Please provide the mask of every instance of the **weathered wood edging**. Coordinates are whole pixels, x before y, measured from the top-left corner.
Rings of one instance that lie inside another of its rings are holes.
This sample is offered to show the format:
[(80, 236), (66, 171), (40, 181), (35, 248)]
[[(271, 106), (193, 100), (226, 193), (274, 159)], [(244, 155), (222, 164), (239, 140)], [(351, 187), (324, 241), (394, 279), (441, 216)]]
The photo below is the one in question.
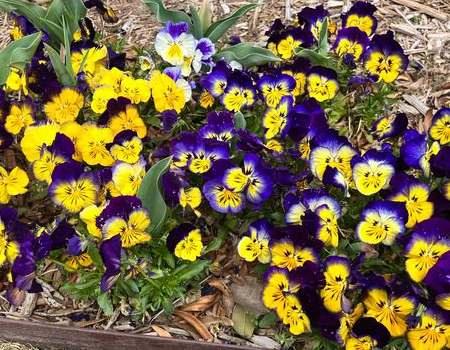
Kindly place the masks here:
[(78, 328), (67, 326), (56, 325), (2, 318), (0, 318), (0, 338), (3, 340), (36, 346), (45, 349), (55, 348), (63, 350), (122, 350), (126, 349), (139, 350), (160, 350), (171, 349), (194, 350), (220, 350), (233, 349), (237, 350), (252, 349), (252, 348), (208, 342), (202, 342), (179, 339), (140, 335), (117, 332)]

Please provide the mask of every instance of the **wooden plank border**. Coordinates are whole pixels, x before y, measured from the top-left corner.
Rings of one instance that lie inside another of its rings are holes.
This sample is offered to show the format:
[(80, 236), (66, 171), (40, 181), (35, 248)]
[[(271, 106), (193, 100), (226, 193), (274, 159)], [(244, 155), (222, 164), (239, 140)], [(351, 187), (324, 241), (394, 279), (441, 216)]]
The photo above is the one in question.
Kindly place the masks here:
[(10, 319), (0, 318), (0, 339), (12, 342), (16, 342), (40, 347), (46, 350), (54, 348), (62, 350), (161, 350), (177, 349), (186, 350), (230, 350), (255, 349), (253, 348), (236, 346), (217, 343), (193, 341), (180, 339), (140, 335), (119, 332), (77, 328), (73, 327)]

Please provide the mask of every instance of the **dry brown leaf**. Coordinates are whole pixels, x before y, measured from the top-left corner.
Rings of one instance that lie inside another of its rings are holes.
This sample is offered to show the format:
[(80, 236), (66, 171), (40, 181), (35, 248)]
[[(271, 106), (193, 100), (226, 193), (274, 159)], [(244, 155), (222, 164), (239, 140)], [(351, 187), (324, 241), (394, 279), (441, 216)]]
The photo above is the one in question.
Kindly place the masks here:
[(432, 123), (433, 115), (433, 111), (434, 110), (430, 109), (426, 112), (424, 119), (423, 120), (423, 127), (425, 132), (428, 132), (428, 130), (430, 127)]
[(223, 296), (222, 299), (222, 304), (221, 315), (228, 317), (230, 317), (232, 313), (235, 303), (233, 297), (229, 296)]
[(167, 337), (172, 338), (172, 335), (166, 330), (161, 327), (160, 327), (156, 325), (151, 325), (151, 328), (156, 332), (158, 336), (163, 337)]
[(193, 326), (203, 339), (207, 340), (211, 340), (214, 338), (212, 335), (201, 321), (191, 314), (184, 311), (178, 310), (174, 310), (174, 314), (180, 317), (186, 321)]
[(205, 326), (209, 328), (211, 325), (218, 324), (224, 326), (233, 326), (233, 323), (231, 319), (227, 317), (222, 316), (218, 316), (210, 315), (208, 316), (206, 316), (199, 320), (205, 325)]
[(74, 326), (78, 328), (82, 328), (94, 325), (100, 323), (106, 319), (107, 318), (99, 318), (101, 319), (97, 319), (88, 321), (84, 321), (74, 322), (73, 325)]
[(240, 284), (235, 283), (230, 286), (233, 298), (236, 303), (242, 306), (245, 310), (249, 312), (258, 315), (266, 314), (269, 310), (265, 308), (261, 301), (260, 295), (263, 287), (256, 277), (250, 276), (245, 276), (239, 279)]
[(231, 292), (229, 288), (226, 284), (224, 280), (219, 278), (213, 278), (208, 281), (208, 283), (209, 285), (215, 288), (224, 294), (224, 295), (229, 296), (231, 295)]
[(183, 311), (190, 312), (202, 312), (208, 309), (214, 304), (217, 299), (218, 294), (216, 292), (215, 294), (203, 296), (193, 302), (186, 305), (182, 308)]

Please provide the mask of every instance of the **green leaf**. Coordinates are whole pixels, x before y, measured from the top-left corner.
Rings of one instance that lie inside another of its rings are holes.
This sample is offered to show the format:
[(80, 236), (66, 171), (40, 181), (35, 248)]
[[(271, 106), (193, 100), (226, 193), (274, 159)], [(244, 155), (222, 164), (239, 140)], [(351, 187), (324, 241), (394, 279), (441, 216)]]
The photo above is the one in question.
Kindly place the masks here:
[(239, 44), (228, 47), (215, 55), (215, 58), (224, 58), (227, 62), (236, 61), (242, 64), (246, 68), (264, 65), (270, 62), (278, 62), (282, 59), (274, 55), (270, 50), (263, 48), (257, 47), (249, 43), (239, 43)]
[(190, 17), (186, 13), (179, 11), (167, 10), (164, 5), (162, 0), (141, 0), (151, 11), (156, 17), (158, 21), (163, 24), (170, 20), (170, 21), (175, 23), (180, 22), (184, 22), (188, 23), (190, 29), (192, 32), (192, 23)]
[(203, 28), (201, 19), (198, 12), (194, 6), (190, 4), (189, 9), (192, 17), (193, 27), (193, 33), (194, 37), (198, 40), (202, 38), (203, 36)]
[(237, 304), (232, 314), (233, 328), (236, 332), (242, 336), (247, 339), (251, 338), (256, 327), (255, 322), (256, 316), (250, 313), (241, 306)]
[(258, 326), (261, 328), (268, 328), (275, 324), (279, 319), (276, 314), (276, 313), (272, 311), (264, 315), (259, 321)]
[(103, 311), (106, 316), (108, 316), (112, 315), (114, 311), (113, 306), (109, 297), (108, 293), (101, 293), (97, 298), (97, 302), (99, 306)]
[(328, 59), (320, 54), (314, 51), (309, 49), (305, 49), (301, 47), (297, 47), (299, 48), (294, 49), (296, 56), (300, 57), (304, 57), (309, 59), (313, 65), (323, 65), (327, 66), (328, 64)]
[(162, 302), (162, 304), (164, 311), (168, 314), (172, 314), (174, 310), (174, 306), (172, 300), (168, 299), (169, 298), (164, 298)]
[(9, 13), (14, 11), (16, 14), (24, 16), (37, 28), (41, 28), (42, 27), (41, 23), (41, 19), (45, 17), (47, 11), (42, 7), (38, 5), (28, 1), (20, 0), (0, 0), (0, 8), (5, 11)]
[(189, 280), (199, 275), (210, 263), (208, 260), (197, 260), (182, 269), (177, 273), (177, 277), (180, 281), (184, 281)]
[(319, 32), (318, 48), (319, 54), (323, 55), (321, 56), (326, 56), (328, 51), (328, 18), (325, 18), (322, 24), (320, 34)]
[(103, 263), (97, 247), (93, 244), (89, 244), (87, 249), (88, 253), (92, 260), (95, 267), (101, 271), (103, 271)]
[(236, 112), (238, 113), (235, 113), (234, 117), (233, 117), (236, 130), (246, 129), (246, 121), (244, 115), (240, 112)]
[(61, 60), (59, 53), (52, 47), (44, 42), (44, 45), (48, 53), (51, 62), (57, 76), (58, 80), (62, 85), (67, 86), (74, 86), (76, 83), (74, 79), (73, 74), (71, 75), (68, 71), (66, 66)]
[(10, 71), (10, 67), (14, 67), (19, 69), (23, 71), (27, 63), (29, 63), (34, 55), (41, 40), (42, 34), (39, 32), (24, 37), (18, 40), (12, 42), (3, 49), (0, 53), (0, 84), (4, 84), (9, 76)]
[(76, 79), (75, 77), (71, 60), (71, 44), (73, 36), (73, 32), (72, 34), (70, 34), (70, 30), (66, 21), (64, 17), (63, 18), (63, 27), (64, 37), (65, 59), (65, 63), (66, 69), (68, 73), (76, 83)]
[(248, 12), (253, 9), (259, 6), (259, 4), (249, 4), (240, 8), (236, 12), (229, 16), (212, 24), (205, 33), (205, 37), (209, 38), (213, 42), (215, 42), (221, 38), (229, 28), (233, 26), (235, 22)]
[(167, 207), (162, 194), (162, 176), (168, 169), (172, 160), (171, 156), (160, 161), (152, 167), (146, 174), (140, 186), (137, 197), (141, 199), (143, 205), (148, 211), (150, 216), (151, 222), (148, 232), (156, 234), (160, 232), (164, 223), (167, 211)]
[(203, 251), (202, 254), (206, 254), (213, 251), (217, 251), (221, 246), (223, 241), (220, 237), (216, 237)]
[[(86, 16), (87, 10), (82, 0), (73, 0), (69, 1), (59, 0), (53, 0), (48, 8), (46, 13), (45, 20), (58, 25), (61, 27), (61, 31), (64, 27), (64, 21), (66, 24), (66, 29), (71, 43), (75, 31), (79, 29), (79, 20)], [(51, 36), (61, 34), (50, 32)]]
[(209, 0), (203, 0), (202, 4), (199, 11), (200, 21), (201, 19), (202, 27), (203, 31), (202, 36), (206, 33), (209, 28), (211, 24), (212, 18), (212, 11)]

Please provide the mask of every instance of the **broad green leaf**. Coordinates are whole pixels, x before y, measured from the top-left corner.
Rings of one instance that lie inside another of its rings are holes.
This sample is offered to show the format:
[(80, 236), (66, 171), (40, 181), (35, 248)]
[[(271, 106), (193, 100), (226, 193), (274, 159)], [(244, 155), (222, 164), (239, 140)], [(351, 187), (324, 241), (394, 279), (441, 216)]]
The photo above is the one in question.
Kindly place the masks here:
[(73, 32), (72, 34), (70, 34), (71, 32), (66, 21), (65, 17), (63, 17), (63, 27), (64, 37), (65, 59), (65, 63), (66, 69), (68, 73), (75, 83), (77, 81), (76, 80), (73, 69), (71, 58), (71, 44), (73, 36)]
[(89, 244), (87, 249), (88, 253), (92, 260), (95, 267), (101, 271), (103, 270), (103, 263), (100, 255), (97, 246), (93, 244)]
[(113, 314), (114, 310), (113, 306), (109, 297), (108, 293), (101, 293), (97, 298), (97, 302), (99, 306), (107, 317)]
[(59, 53), (52, 47), (44, 42), (44, 45), (48, 53), (51, 62), (57, 76), (58, 80), (62, 85), (67, 86), (73, 86), (77, 84), (73, 76), (69, 73), (65, 64), (61, 60)]
[(169, 21), (176, 23), (177, 22), (187, 22), (192, 32), (192, 23), (190, 17), (186, 13), (179, 11), (167, 10), (164, 5), (162, 0), (141, 0), (152, 12), (160, 23), (165, 24)]
[(228, 47), (215, 55), (215, 58), (224, 58), (227, 62), (236, 61), (242, 64), (246, 68), (254, 66), (259, 66), (264, 65), (271, 62), (278, 62), (282, 60), (275, 55), (269, 50), (264, 48), (256, 47), (249, 43), (239, 43), (239, 44)]
[(209, 245), (205, 247), (202, 253), (202, 254), (206, 254), (213, 251), (217, 251), (221, 246), (223, 241), (222, 238), (218, 237), (216, 237)]
[(319, 34), (318, 49), (319, 53), (323, 56), (326, 56), (328, 51), (328, 18), (325, 18), (322, 24), (321, 30)]
[(150, 169), (146, 174), (140, 186), (137, 197), (141, 199), (143, 205), (148, 211), (150, 216), (151, 222), (149, 229), (149, 232), (155, 234), (159, 233), (165, 220), (167, 209), (162, 193), (162, 176), (168, 169), (172, 160), (171, 156), (160, 161), (152, 167)]
[(203, 0), (202, 4), (199, 11), (200, 21), (201, 19), (202, 27), (203, 31), (202, 36), (206, 33), (211, 24), (212, 20), (212, 11), (209, 0)]
[(41, 41), (42, 34), (39, 32), (24, 37), (18, 40), (12, 42), (3, 49), (0, 53), (0, 84), (4, 84), (9, 76), (10, 71), (10, 67), (14, 67), (23, 70), (28, 62), (30, 62), (36, 51), (38, 46)]
[(193, 33), (194, 37), (198, 40), (202, 38), (203, 36), (203, 28), (201, 19), (198, 12), (194, 6), (190, 4), (189, 9), (191, 14), (193, 26)]
[(279, 319), (276, 314), (276, 313), (272, 311), (266, 314), (259, 320), (258, 325), (261, 328), (266, 328), (270, 327), (276, 323)]
[(5, 11), (9, 13), (14, 11), (16, 14), (24, 16), (37, 28), (41, 28), (41, 19), (45, 17), (46, 11), (43, 7), (28, 1), (22, 0), (0, 0), (0, 8)]
[(256, 327), (255, 320), (256, 320), (256, 316), (250, 313), (241, 306), (237, 304), (232, 314), (233, 328), (236, 332), (245, 338), (250, 339)]
[(245, 129), (246, 127), (246, 121), (244, 115), (240, 112), (236, 112), (234, 116), (234, 123), (236, 130)]
[(259, 6), (259, 4), (249, 4), (239, 8), (236, 12), (229, 16), (221, 20), (219, 20), (212, 24), (205, 33), (205, 37), (209, 38), (213, 42), (215, 42), (221, 38), (226, 32), (229, 28), (233, 26), (235, 22), (248, 12), (253, 9)]
[(294, 49), (295, 53), (297, 57), (304, 57), (309, 59), (313, 65), (322, 65), (327, 66), (328, 64), (328, 59), (315, 51), (312, 50), (299, 47), (299, 48)]

